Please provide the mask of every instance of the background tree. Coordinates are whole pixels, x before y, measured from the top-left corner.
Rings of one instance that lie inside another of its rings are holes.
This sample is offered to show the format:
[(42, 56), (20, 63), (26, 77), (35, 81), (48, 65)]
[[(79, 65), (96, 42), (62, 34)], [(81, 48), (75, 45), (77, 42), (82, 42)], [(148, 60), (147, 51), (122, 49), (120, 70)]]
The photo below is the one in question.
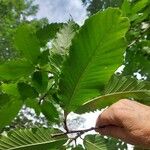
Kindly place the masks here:
[(9, 58), (15, 57), (16, 53), (14, 50), (15, 48), (13, 45), (13, 37), (15, 30), (18, 26), (19, 24), (27, 21), (29, 16), (31, 16), (35, 15), (38, 9), (38, 5), (33, 4), (34, 0), (0, 0), (0, 38), (0, 61), (3, 61)]

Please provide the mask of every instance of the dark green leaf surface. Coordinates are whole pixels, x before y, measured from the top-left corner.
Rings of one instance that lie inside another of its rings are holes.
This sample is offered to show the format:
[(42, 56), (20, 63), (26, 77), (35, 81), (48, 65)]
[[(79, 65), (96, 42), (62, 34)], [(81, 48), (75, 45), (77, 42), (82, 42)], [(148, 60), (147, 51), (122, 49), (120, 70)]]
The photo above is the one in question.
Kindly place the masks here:
[(96, 96), (100, 95), (100, 90), (103, 89), (105, 84), (113, 73), (119, 66), (121, 64), (124, 51), (126, 47), (126, 43), (124, 38), (129, 26), (129, 22), (127, 18), (122, 17), (121, 12), (117, 9), (110, 8), (102, 12), (98, 13), (87, 20), (79, 32), (72, 41), (72, 45), (70, 49), (70, 53), (68, 58), (63, 67), (63, 70), (61, 76), (60, 84), (60, 88), (63, 104), (64, 102), (64, 108), (68, 111), (72, 111), (85, 102)]
[(2, 136), (0, 139), (0, 150), (43, 150), (41, 149), (45, 150), (58, 149), (67, 141), (65, 138), (61, 138), (57, 139), (51, 137), (51, 135), (53, 132), (54, 131), (50, 129), (38, 128), (36, 129), (25, 129), (15, 130), (11, 132), (8, 136)]
[(59, 116), (58, 112), (56, 108), (52, 103), (52, 102), (45, 100), (44, 100), (41, 106), (41, 110), (43, 114), (44, 114), (47, 119), (48, 120), (52, 122), (58, 122)]
[(4, 105), (8, 102), (10, 101), (10, 97), (6, 94), (0, 93), (0, 108), (4, 106), (2, 105)]
[(116, 102), (121, 99), (127, 98), (131, 99), (132, 98), (148, 105), (150, 105), (150, 83), (143, 81), (139, 81), (133, 78), (125, 77), (121, 77), (113, 76), (106, 87), (104, 94), (104, 95), (97, 97), (86, 103), (81, 106), (77, 111), (78, 112), (85, 112), (103, 108), (112, 104)]
[(44, 51), (39, 55), (38, 60), (38, 64), (40, 64), (40, 66), (47, 65), (49, 61), (49, 50), (46, 50)]
[(38, 39), (39, 39), (41, 46), (45, 46), (45, 45), (49, 40), (54, 38), (56, 35), (56, 34), (60, 29), (63, 25), (63, 23), (58, 23), (60, 24), (56, 23), (51, 23), (53, 24), (49, 24), (45, 26), (41, 29), (38, 30), (36, 34)]
[[(0, 103), (2, 103), (2, 101), (5, 101), (5, 104), (4, 105), (0, 105), (0, 132), (7, 124), (8, 126), (11, 122), (16, 116), (21, 108), (23, 104), (23, 102), (19, 99), (15, 98), (11, 98), (7, 96), (8, 97), (4, 96), (6, 97), (3, 97), (3, 99), (0, 99), (1, 102)], [(2, 98), (1, 95), (0, 98)]]
[(40, 45), (35, 33), (34, 32), (34, 28), (32, 26), (25, 24), (26, 25), (21, 25), (17, 30), (16, 34), (15, 35), (15, 45), (18, 50), (18, 51), (22, 52), (25, 57), (31, 61), (31, 62), (36, 63), (37, 59), (37, 58), (40, 54)]
[(46, 72), (41, 71), (37, 71), (33, 73), (32, 79), (32, 83), (36, 90), (40, 93), (42, 93), (46, 91), (48, 84), (48, 73)]
[(17, 61), (13, 61), (7, 62), (5, 63), (0, 65), (0, 78), (1, 78), (5, 80), (15, 80), (20, 78), (29, 76), (29, 74), (33, 71), (34, 67), (26, 60), (15, 60)]
[(41, 109), (39, 103), (37, 99), (26, 99), (24, 103), (25, 103), (26, 106), (31, 108), (34, 109), (35, 113), (38, 115), (40, 115), (41, 111)]
[(31, 86), (30, 85), (23, 82), (19, 82), (21, 83), (18, 83), (18, 90), (23, 100), (27, 99), (28, 98), (32, 98), (30, 99), (38, 97), (38, 94), (36, 90)]

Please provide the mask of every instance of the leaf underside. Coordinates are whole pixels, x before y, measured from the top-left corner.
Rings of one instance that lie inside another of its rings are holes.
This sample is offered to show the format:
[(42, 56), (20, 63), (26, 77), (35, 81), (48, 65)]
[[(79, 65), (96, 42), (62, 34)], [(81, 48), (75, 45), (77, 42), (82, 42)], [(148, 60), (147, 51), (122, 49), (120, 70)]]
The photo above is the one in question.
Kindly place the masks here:
[(68, 59), (64, 64), (61, 76), (60, 83), (60, 88), (62, 100), (64, 104), (64, 108), (68, 111), (73, 111), (79, 106), (94, 97), (100, 95), (100, 90), (104, 88), (105, 83), (109, 80), (110, 77), (119, 66), (122, 62), (122, 58), (126, 45), (124, 38), (129, 26), (129, 22), (128, 19), (121, 16), (121, 12), (117, 9), (110, 8), (102, 12), (98, 13), (87, 20), (79, 32), (72, 41), (72, 45), (70, 49), (70, 53)]
[(126, 98), (130, 99), (134, 99), (140, 102), (145, 104), (150, 105), (150, 83), (145, 81), (141, 81), (134, 78), (128, 77), (121, 77), (113, 76), (106, 87), (103, 95), (95, 98), (86, 103), (85, 103), (76, 111), (79, 113), (81, 113), (89, 111), (93, 111), (97, 109), (101, 109), (114, 103), (121, 99), (125, 99)]
[(62, 146), (66, 141), (66, 139), (65, 138), (59, 139), (54, 139), (51, 137), (52, 131), (51, 129), (37, 128), (33, 129), (22, 129), (13, 131), (9, 136), (9, 134), (6, 136), (2, 136), (0, 139), (0, 150), (39, 150), (43, 149), (45, 150), (56, 149)]

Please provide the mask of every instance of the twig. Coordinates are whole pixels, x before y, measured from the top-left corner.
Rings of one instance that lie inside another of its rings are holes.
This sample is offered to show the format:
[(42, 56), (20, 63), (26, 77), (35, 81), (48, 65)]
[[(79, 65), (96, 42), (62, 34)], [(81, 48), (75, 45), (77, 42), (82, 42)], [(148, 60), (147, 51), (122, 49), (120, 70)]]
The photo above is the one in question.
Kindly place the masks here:
[(66, 135), (68, 134), (79, 133), (80, 135), (80, 136), (86, 132), (87, 132), (98, 129), (99, 128), (92, 127), (88, 129), (79, 130), (75, 130), (62, 133), (54, 134), (51, 135), (52, 139), (53, 138)]
[(150, 26), (149, 26), (142, 31), (140, 32), (142, 33), (138, 36), (128, 45), (128, 49), (129, 48), (138, 41), (142, 38), (142, 35), (140, 35), (142, 34), (150, 28)]
[(67, 124), (67, 116), (68, 114), (65, 110), (64, 112), (64, 130), (65, 128), (66, 132), (70, 132), (69, 131)]
[(79, 136), (82, 140), (82, 136), (81, 138), (82, 134), (85, 134), (83, 133), (77, 133), (77, 134), (73, 139), (72, 137), (68, 143), (69, 144), (74, 141), (75, 141), (75, 145), (76, 143), (77, 138), (79, 138)]
[(45, 100), (45, 98), (48, 94), (48, 92), (46, 93), (42, 96), (40, 97), (39, 102), (39, 106), (44, 98)]

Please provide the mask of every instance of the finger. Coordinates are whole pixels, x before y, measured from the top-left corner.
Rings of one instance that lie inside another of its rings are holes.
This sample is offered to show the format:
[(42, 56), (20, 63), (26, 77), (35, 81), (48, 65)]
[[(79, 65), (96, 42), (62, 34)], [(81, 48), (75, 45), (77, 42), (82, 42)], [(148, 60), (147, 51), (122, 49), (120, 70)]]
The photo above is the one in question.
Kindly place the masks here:
[(105, 126), (112, 125), (112, 124), (114, 121), (112, 120), (114, 120), (112, 116), (112, 113), (109, 108), (105, 110), (98, 116), (95, 127), (97, 128)]
[(126, 130), (125, 132), (124, 128), (119, 127), (111, 125), (110, 126), (106, 126), (102, 128), (100, 128), (99, 127), (98, 132), (102, 135), (110, 136), (115, 138), (124, 139), (122, 140), (126, 139)]

